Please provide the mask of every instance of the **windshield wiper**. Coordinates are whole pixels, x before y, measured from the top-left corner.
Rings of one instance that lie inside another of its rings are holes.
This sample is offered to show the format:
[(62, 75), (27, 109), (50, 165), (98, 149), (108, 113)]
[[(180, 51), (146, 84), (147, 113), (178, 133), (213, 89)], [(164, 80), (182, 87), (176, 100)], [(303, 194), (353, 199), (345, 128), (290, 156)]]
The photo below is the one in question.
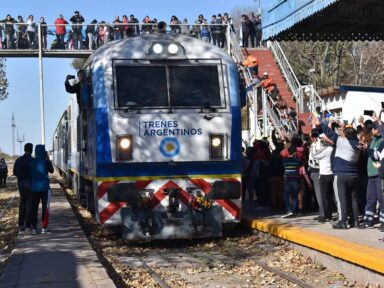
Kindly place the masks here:
[(206, 110), (208, 110), (208, 114), (210, 112), (217, 112), (217, 109), (211, 106), (210, 103), (211, 102), (207, 102), (204, 106), (201, 107), (201, 109), (200, 113), (207, 113)]

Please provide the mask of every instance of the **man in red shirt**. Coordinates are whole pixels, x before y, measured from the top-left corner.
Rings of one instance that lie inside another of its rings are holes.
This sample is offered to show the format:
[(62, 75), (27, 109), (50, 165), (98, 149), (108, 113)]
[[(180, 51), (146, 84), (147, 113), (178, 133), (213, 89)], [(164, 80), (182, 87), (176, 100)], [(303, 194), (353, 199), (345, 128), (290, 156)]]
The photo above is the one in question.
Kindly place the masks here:
[(69, 23), (64, 19), (64, 18), (62, 14), (60, 14), (58, 18), (55, 21), (56, 31), (57, 43), (58, 47), (64, 47), (64, 39), (66, 32), (66, 27), (65, 25)]

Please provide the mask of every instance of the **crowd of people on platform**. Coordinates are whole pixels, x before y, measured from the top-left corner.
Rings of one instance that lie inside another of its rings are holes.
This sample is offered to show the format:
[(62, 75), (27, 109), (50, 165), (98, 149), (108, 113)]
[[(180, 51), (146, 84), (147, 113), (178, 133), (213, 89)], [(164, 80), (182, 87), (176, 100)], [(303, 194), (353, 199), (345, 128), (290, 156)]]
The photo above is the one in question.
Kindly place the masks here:
[(297, 134), (288, 139), (282, 139), (273, 132), (271, 144), (266, 139), (255, 141), (252, 146), (244, 149), (243, 160), (243, 200), (254, 205), (267, 206), (282, 212), (284, 218), (299, 216), (304, 213), (318, 211), (318, 216), (313, 219), (322, 223), (331, 222), (334, 229), (346, 229), (354, 227), (360, 229), (373, 228), (376, 222), (380, 222), (380, 231), (384, 233), (384, 195), (383, 191), (384, 163), (384, 123), (380, 120), (384, 110), (381, 110), (378, 117), (374, 112), (370, 118), (360, 116), (358, 125), (353, 126), (343, 122), (336, 121), (332, 115), (326, 111), (322, 112), (318, 109), (311, 117), (312, 130), (309, 136)]
[[(104, 44), (110, 41), (117, 40), (141, 34), (148, 34), (160, 32), (161, 28), (168, 23), (146, 16), (140, 22), (132, 13), (130, 16), (124, 15), (120, 18), (118, 14), (111, 23), (94, 19), (85, 25), (85, 18), (81, 15), (79, 11), (75, 11), (73, 15), (67, 20), (61, 13), (55, 21), (53, 21), (54, 25), (50, 26), (42, 16), (36, 24), (33, 15), (29, 15), (26, 21), (20, 15), (16, 19), (8, 14), (5, 19), (0, 20), (0, 49), (19, 49), (38, 48), (39, 32), (41, 35), (41, 44), (43, 49), (47, 49), (47, 34), (55, 35), (56, 39), (51, 44), (51, 49), (95, 49)], [(232, 20), (227, 13), (212, 15), (209, 21), (201, 13), (193, 23), (188, 23), (187, 19), (180, 20), (177, 16), (173, 15), (170, 20), (168, 25), (171, 33), (178, 33), (192, 36), (220, 47), (224, 48), (227, 44), (226, 34), (228, 25), (233, 28)], [(261, 16), (250, 13), (250, 17), (248, 17), (242, 22), (243, 36), (243, 43), (248, 44), (248, 38), (250, 38), (252, 47), (260, 45), (261, 37)], [(42, 28), (38, 32), (38, 26)]]

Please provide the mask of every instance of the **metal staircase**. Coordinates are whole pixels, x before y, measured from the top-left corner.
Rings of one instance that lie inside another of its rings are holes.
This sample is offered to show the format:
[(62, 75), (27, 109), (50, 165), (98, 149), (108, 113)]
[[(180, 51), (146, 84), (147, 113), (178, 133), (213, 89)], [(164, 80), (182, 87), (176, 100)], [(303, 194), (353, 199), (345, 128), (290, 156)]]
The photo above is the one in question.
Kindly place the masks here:
[(311, 112), (315, 111), (315, 108), (318, 107), (324, 108), (324, 102), (315, 90), (313, 85), (301, 85), (297, 78), (280, 45), (277, 41), (269, 41), (268, 44), (279, 66), (289, 88), (294, 96), (293, 97), (298, 105), (298, 112), (300, 113)]
[[(254, 140), (262, 137), (269, 137), (274, 129), (279, 135), (284, 136), (288, 133), (294, 133), (298, 131), (298, 124), (293, 121), (288, 121), (288, 117), (280, 113), (278, 109), (273, 109), (274, 101), (262, 90), (262, 102), (261, 107), (257, 107), (257, 87), (254, 86), (252, 90), (247, 92), (247, 104), (249, 111), (250, 132), (249, 143)], [(324, 109), (324, 103), (312, 85), (301, 85), (296, 76), (283, 51), (279, 43), (269, 41), (268, 45), (278, 65), (290, 91), (292, 92), (293, 98), (297, 105), (297, 113), (315, 112), (316, 107), (320, 107)], [(244, 55), (240, 47), (237, 35), (232, 31), (228, 33), (230, 41), (230, 51), (231, 55), (236, 62), (241, 62), (245, 60)], [(250, 85), (253, 79), (248, 69), (241, 66), (240, 71), (245, 79), (246, 85)], [(260, 110), (264, 113), (258, 114)]]
[[(247, 92), (247, 106), (249, 110), (250, 135), (247, 141), (249, 143), (262, 137), (269, 137), (274, 129), (282, 136), (287, 132), (295, 130), (296, 126), (289, 123), (283, 123), (282, 116), (277, 110), (277, 114), (273, 108), (274, 101), (262, 90), (262, 102), (261, 107), (258, 107), (257, 98), (257, 90), (258, 86), (257, 85)], [(230, 37), (230, 48), (231, 55), (236, 62), (241, 62), (245, 60), (244, 55), (240, 47), (236, 33), (229, 33)], [(251, 84), (253, 79), (250, 72), (247, 68), (240, 66), (240, 70), (245, 80), (247, 86)], [(259, 109), (264, 112), (262, 114), (258, 114)]]

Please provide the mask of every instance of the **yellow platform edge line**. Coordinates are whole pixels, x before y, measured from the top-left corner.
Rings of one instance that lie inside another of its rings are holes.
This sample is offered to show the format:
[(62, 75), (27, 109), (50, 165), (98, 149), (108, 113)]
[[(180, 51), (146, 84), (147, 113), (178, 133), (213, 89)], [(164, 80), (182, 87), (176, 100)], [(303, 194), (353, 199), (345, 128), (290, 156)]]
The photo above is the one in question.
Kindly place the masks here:
[(256, 219), (248, 219), (243, 216), (243, 221), (247, 226), (257, 230), (263, 232), (276, 236), (283, 239), (330, 255), (372, 270), (384, 274), (384, 250), (371, 247), (348, 241), (335, 237), (322, 234), (318, 232), (311, 231), (289, 224), (282, 223), (276, 220)]

